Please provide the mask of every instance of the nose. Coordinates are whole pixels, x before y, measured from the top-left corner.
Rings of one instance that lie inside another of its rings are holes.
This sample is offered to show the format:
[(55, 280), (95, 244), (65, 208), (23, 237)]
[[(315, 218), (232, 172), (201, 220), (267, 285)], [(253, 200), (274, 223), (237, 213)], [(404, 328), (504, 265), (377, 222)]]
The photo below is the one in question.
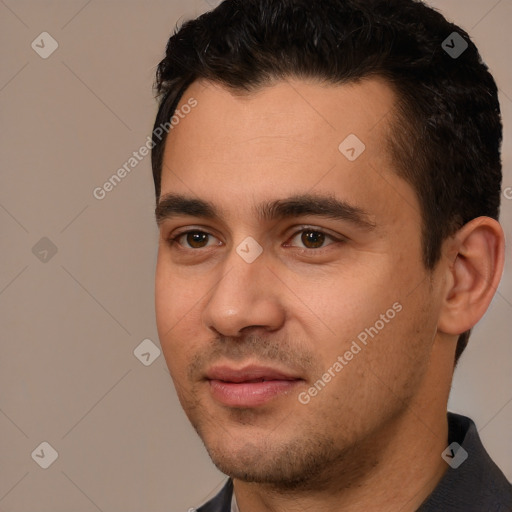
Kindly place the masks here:
[(226, 337), (238, 337), (243, 329), (256, 328), (269, 331), (277, 330), (283, 325), (285, 318), (285, 311), (281, 295), (283, 287), (279, 286), (280, 282), (268, 266), (264, 251), (254, 262), (246, 263), (233, 248), (232, 254), (226, 259), (222, 269), (222, 274), (214, 287), (202, 313), (203, 323), (210, 329)]

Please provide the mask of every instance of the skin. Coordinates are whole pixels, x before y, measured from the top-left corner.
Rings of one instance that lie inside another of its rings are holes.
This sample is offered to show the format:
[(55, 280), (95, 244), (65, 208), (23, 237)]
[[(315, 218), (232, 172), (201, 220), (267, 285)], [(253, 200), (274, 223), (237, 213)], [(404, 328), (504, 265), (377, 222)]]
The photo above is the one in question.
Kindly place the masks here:
[[(156, 316), (161, 345), (182, 406), (218, 468), (234, 478), (235, 494), (241, 512), (313, 510), (382, 511), (414, 511), (430, 494), (448, 466), (440, 456), (447, 445), (447, 408), (457, 336), (475, 324), (485, 311), (496, 288), (503, 266), (503, 234), (497, 221), (483, 217), (469, 223), (443, 244), (443, 256), (433, 272), (424, 268), (422, 261), (420, 206), (413, 188), (397, 176), (386, 144), (395, 97), (385, 81), (374, 78), (355, 84), (336, 86), (298, 80), (281, 81), (252, 93), (235, 93), (212, 83), (193, 82), (180, 103), (193, 96), (199, 104), (169, 133), (164, 156), (161, 197), (171, 193), (209, 200), (222, 214), (218, 220), (186, 215), (159, 219), (160, 237), (156, 275)], [(278, 395), (262, 406), (241, 408), (223, 405), (213, 398), (205, 374), (214, 363), (240, 368), (248, 364), (274, 365), (302, 379), (291, 391)], [(373, 228), (361, 228), (348, 221), (309, 215), (270, 220), (259, 219), (253, 206), (299, 194), (330, 194), (364, 211)], [(374, 324), (397, 302), (403, 307), (306, 405), (297, 400), (350, 348), (357, 335)], [(364, 142), (366, 150), (352, 163), (337, 148), (351, 132)], [(256, 240), (264, 252), (251, 264), (242, 259), (235, 249), (249, 236)], [(317, 247), (302, 235), (319, 230), (327, 234)], [(185, 235), (170, 243), (169, 238), (193, 229), (210, 234), (200, 239)]]

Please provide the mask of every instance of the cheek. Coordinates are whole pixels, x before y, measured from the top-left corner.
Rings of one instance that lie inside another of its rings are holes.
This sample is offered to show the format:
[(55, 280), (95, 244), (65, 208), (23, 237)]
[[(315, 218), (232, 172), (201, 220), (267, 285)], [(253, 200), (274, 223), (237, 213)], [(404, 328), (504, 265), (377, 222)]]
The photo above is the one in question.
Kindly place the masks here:
[(160, 256), (157, 264), (155, 282), (155, 307), (157, 330), (167, 365), (173, 377), (185, 367), (188, 361), (189, 355), (194, 349), (194, 340), (199, 340), (199, 335), (193, 330), (198, 328), (199, 324), (194, 317), (198, 315), (197, 303), (198, 297), (192, 295), (178, 278), (174, 277), (169, 266), (164, 264)]
[[(343, 269), (315, 281), (315, 287), (311, 287), (310, 279), (297, 284), (296, 292), (307, 306), (306, 315), (297, 315), (301, 319), (301, 328), (309, 340), (308, 344), (320, 364), (325, 368), (331, 367), (338, 357), (351, 350), (357, 354), (349, 354), (351, 370), (367, 368), (387, 368), (390, 375), (423, 350), (425, 342), (419, 331), (428, 330), (424, 324), (430, 313), (424, 310), (424, 301), (428, 299), (426, 290), (416, 282), (414, 293), (411, 289), (411, 269), (399, 269), (398, 260), (395, 256), (378, 264), (375, 257), (372, 265), (363, 265), (356, 271)], [(419, 271), (414, 274), (417, 282), (424, 278)]]
[(166, 333), (171, 329), (177, 316), (176, 305), (180, 303), (176, 301), (175, 292), (178, 288), (172, 281), (170, 272), (168, 270), (166, 265), (162, 262), (163, 259), (159, 253), (156, 269), (155, 280), (155, 305), (156, 319), (159, 336), (162, 344), (166, 341), (167, 337)]
[(165, 341), (169, 334), (173, 334), (178, 329), (183, 327), (183, 321), (187, 319), (195, 313), (194, 306), (197, 302), (200, 296), (193, 290), (199, 290), (197, 286), (191, 285), (190, 280), (181, 277), (174, 266), (167, 261), (167, 257), (164, 250), (160, 249), (158, 256), (155, 277), (155, 308), (157, 325), (160, 335), (163, 336), (162, 342)]
[(302, 298), (310, 312), (310, 317), (316, 317), (315, 325), (321, 324), (323, 329), (340, 343), (351, 338), (367, 327), (374, 324), (381, 314), (385, 314), (398, 299), (400, 295), (399, 290), (395, 290), (389, 278), (390, 270), (386, 269), (378, 273), (374, 269), (370, 270), (362, 268), (356, 271), (340, 269), (321, 280), (317, 280), (313, 289), (309, 280), (302, 283), (302, 292), (297, 289), (297, 295)]

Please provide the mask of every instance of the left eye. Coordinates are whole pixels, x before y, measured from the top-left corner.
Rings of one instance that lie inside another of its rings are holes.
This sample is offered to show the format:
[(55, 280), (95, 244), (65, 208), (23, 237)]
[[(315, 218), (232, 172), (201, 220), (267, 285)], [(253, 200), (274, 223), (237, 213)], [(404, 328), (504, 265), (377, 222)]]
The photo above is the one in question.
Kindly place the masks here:
[(328, 239), (333, 240), (334, 242), (338, 241), (333, 237), (324, 232), (319, 230), (308, 228), (310, 229), (304, 229), (296, 233), (291, 240), (292, 242), (299, 237), (301, 243), (306, 247), (303, 248), (310, 249), (315, 249), (322, 248), (324, 242)]

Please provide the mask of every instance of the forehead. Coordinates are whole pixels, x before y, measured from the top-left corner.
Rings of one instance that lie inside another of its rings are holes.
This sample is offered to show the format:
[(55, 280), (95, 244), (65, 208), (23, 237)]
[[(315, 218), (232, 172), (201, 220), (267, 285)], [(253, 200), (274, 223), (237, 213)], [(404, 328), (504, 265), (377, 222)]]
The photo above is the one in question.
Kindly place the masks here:
[(235, 93), (219, 85), (206, 82), (194, 82), (182, 97), (177, 111), (193, 97), (198, 105), (186, 115), (182, 115), (167, 137), (162, 170), (162, 193), (180, 193), (199, 197), (239, 208), (251, 202), (251, 206), (263, 201), (313, 192), (333, 194), (353, 204), (355, 199), (366, 212), (379, 196), (390, 195), (389, 187), (383, 187), (383, 177), (396, 188), (410, 188), (395, 174), (388, 148), (389, 121), (392, 117), (395, 101), (393, 90), (381, 79), (371, 79), (349, 84), (331, 85), (289, 79), (250, 93)]
[[(212, 146), (236, 145), (258, 138), (257, 144), (268, 150), (273, 146), (286, 145), (293, 146), (298, 153), (305, 147), (311, 150), (316, 150), (308, 144), (314, 140), (326, 142), (323, 146), (330, 146), (351, 133), (356, 135), (376, 149), (376, 143), (387, 133), (388, 123), (384, 122), (395, 106), (395, 96), (391, 88), (383, 79), (373, 78), (354, 83), (338, 85), (309, 81), (291, 80), (279, 81), (270, 86), (262, 87), (252, 92), (234, 91), (210, 82), (196, 81), (185, 92), (177, 109), (179, 113), (190, 98), (196, 98), (197, 106), (188, 116), (180, 115), (181, 121), (170, 132), (167, 146), (181, 142), (181, 134), (197, 149), (204, 147), (210, 150)], [(194, 131), (192, 140), (189, 131)]]

